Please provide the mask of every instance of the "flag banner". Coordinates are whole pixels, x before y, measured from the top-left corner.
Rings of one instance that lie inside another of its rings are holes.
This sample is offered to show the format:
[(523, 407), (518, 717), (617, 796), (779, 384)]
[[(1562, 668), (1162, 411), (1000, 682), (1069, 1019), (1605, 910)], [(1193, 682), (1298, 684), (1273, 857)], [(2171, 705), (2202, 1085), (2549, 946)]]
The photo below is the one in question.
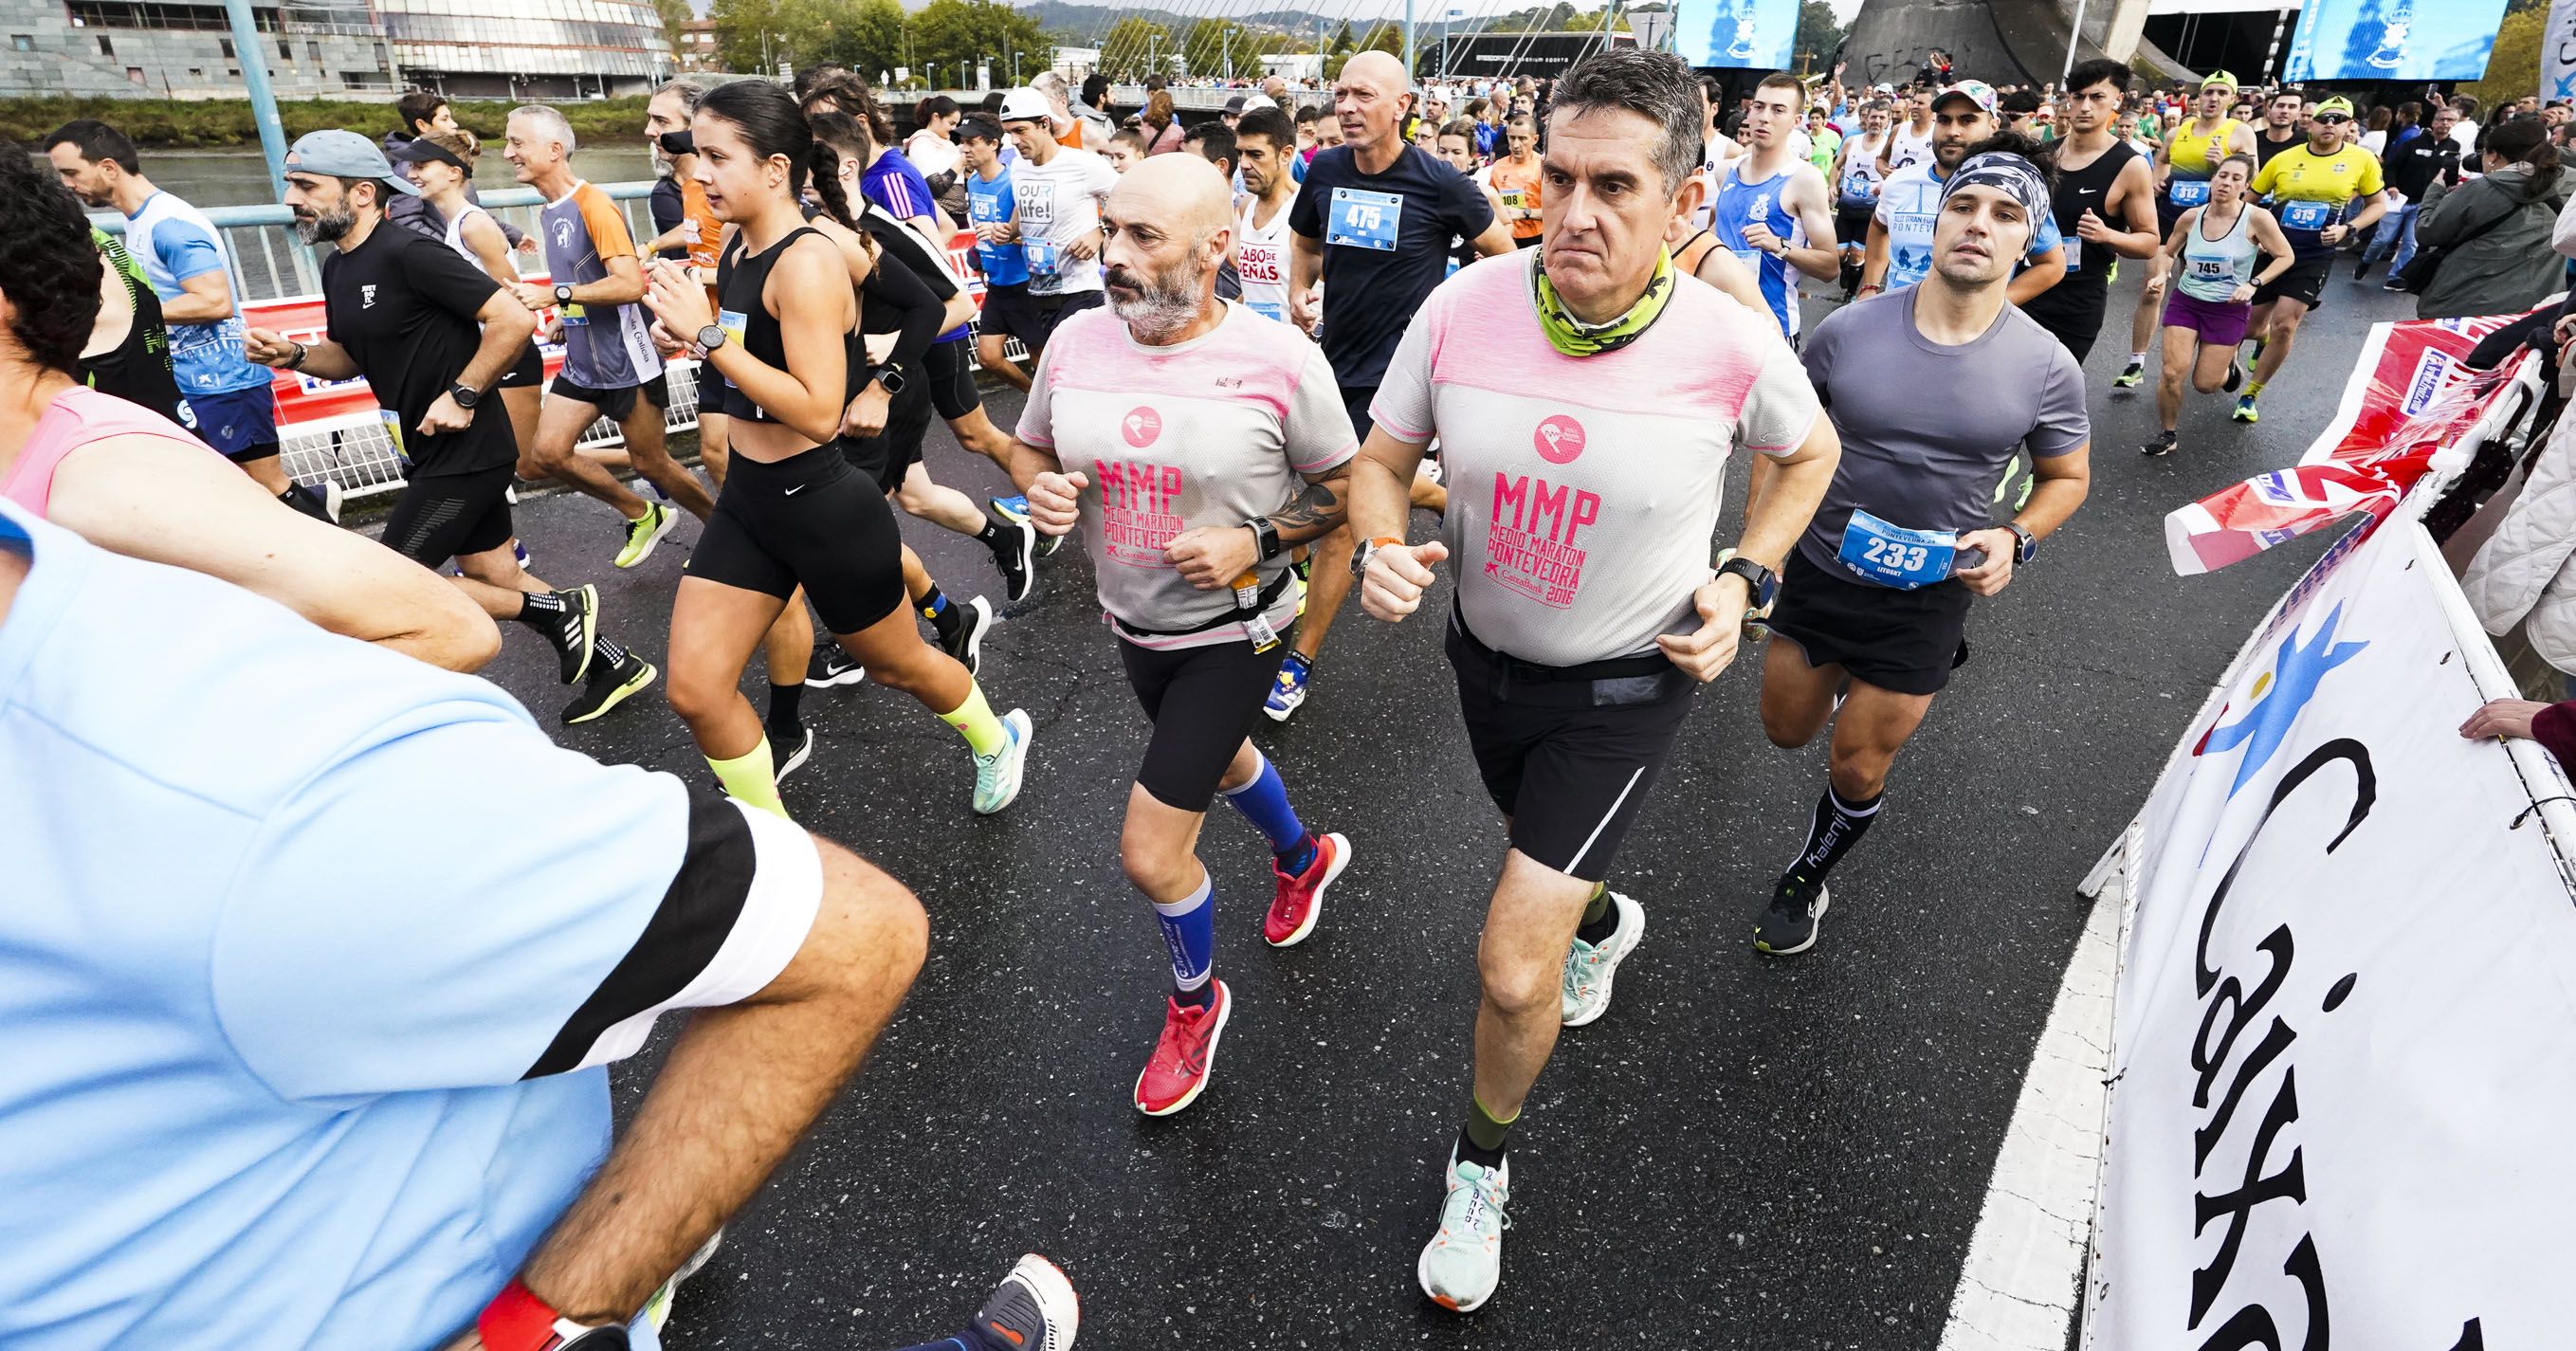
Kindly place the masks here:
[(2090, 1351), (2351, 1346), (2434, 1351), (2565, 1345), (2576, 1322), (2576, 1286), (2565, 1278), (2565, 1218), (2576, 1205), (2576, 1153), (2565, 1140), (2576, 1111), (2576, 906), (2567, 868), (2569, 783), (2536, 746), (2463, 739), (2456, 729), (2486, 698), (2513, 690), (2415, 511), (2401, 508), (2386, 529), (2350, 532), (2307, 573), (2245, 647), (2177, 745), (2131, 836), (2116, 851), (2132, 911), (2115, 993), (2101, 1188), (2094, 1218), (2083, 1345)]
[(2472, 370), (2463, 361), (2480, 341), (2522, 315), (2376, 324), (2367, 340), (2333, 419), (2292, 468), (2257, 476), (2169, 513), (2165, 526), (2170, 561), (2178, 575), (2195, 575), (2228, 565), (2361, 511), (2382, 519), (2437, 460), (2446, 468), (2465, 465), (2483, 441), (2498, 432), (2516, 405), (2507, 395), (2519, 383), (2537, 390), (2536, 360), (2514, 358), (2489, 371)]
[(2478, 80), (2484, 77), (2504, 8), (2504, 0), (2308, 0), (2299, 8), (2291, 48), (2284, 65), (2284, 81)]
[(1672, 13), (1678, 53), (1690, 66), (1760, 69), (1787, 69), (1791, 64), (1801, 6), (1799, 0), (1682, 0)]
[(2576, 0), (2554, 0), (2545, 22), (2541, 47), (2540, 93), (2544, 101), (2576, 98)]

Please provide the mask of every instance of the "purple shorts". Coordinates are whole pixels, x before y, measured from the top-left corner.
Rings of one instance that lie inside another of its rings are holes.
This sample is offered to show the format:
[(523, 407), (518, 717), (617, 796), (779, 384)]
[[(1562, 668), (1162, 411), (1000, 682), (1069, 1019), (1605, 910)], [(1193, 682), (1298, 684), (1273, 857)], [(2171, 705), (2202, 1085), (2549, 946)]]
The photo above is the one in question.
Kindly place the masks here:
[(2176, 290), (2169, 297), (2163, 311), (2162, 324), (2167, 327), (2178, 327), (2194, 330), (2205, 344), (2231, 347), (2241, 343), (2248, 327), (2251, 306), (2201, 300)]

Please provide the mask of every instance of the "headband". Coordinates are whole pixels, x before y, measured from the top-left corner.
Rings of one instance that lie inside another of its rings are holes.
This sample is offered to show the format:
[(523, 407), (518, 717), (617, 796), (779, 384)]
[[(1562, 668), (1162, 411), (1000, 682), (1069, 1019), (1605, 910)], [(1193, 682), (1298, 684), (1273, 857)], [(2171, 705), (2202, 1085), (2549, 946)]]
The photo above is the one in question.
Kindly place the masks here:
[(416, 163), (425, 160), (434, 160), (451, 165), (470, 178), (474, 170), (463, 159), (447, 149), (424, 137), (419, 137), (405, 144), (397, 158)]
[(1971, 156), (1948, 181), (1943, 192), (1944, 201), (1964, 187), (1977, 186), (1999, 190), (2012, 197), (2025, 208), (2034, 223), (2051, 211), (2051, 195), (2041, 172), (2028, 160), (2017, 154), (1997, 151)]

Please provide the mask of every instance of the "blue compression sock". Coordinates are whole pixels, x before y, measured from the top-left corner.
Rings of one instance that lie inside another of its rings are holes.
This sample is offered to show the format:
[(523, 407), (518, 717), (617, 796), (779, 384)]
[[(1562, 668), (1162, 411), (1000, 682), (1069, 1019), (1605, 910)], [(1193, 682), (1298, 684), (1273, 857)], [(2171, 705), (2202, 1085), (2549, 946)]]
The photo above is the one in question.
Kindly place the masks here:
[(1204, 874), (1200, 886), (1187, 897), (1172, 903), (1155, 902), (1154, 907), (1171, 959), (1175, 1000), (1185, 1005), (1206, 1006), (1215, 999), (1211, 983), (1214, 938), (1212, 876)]
[(1263, 756), (1258, 774), (1240, 789), (1220, 790), (1219, 795), (1268, 838), (1281, 869), (1292, 876), (1301, 874), (1312, 864), (1316, 844), (1290, 804), (1284, 782), (1274, 765)]

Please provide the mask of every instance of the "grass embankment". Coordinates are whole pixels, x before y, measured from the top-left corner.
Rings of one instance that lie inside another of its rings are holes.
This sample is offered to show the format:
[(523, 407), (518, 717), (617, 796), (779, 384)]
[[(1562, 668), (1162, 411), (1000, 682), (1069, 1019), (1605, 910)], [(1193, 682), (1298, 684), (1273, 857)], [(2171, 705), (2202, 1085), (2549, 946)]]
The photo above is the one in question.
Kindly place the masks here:
[[(58, 127), (76, 118), (96, 118), (114, 125), (143, 147), (169, 149), (257, 148), (258, 140), (249, 102), (94, 98), (0, 99), (0, 135), (31, 148)], [(396, 115), (392, 103), (331, 100), (280, 101), (279, 112), (289, 141), (312, 130), (341, 127), (378, 138), (395, 127)], [(642, 96), (598, 101), (569, 100), (558, 104), (580, 139), (629, 139), (641, 135), (646, 101)], [(513, 102), (466, 101), (452, 104), (457, 122), (481, 138), (498, 140)]]

